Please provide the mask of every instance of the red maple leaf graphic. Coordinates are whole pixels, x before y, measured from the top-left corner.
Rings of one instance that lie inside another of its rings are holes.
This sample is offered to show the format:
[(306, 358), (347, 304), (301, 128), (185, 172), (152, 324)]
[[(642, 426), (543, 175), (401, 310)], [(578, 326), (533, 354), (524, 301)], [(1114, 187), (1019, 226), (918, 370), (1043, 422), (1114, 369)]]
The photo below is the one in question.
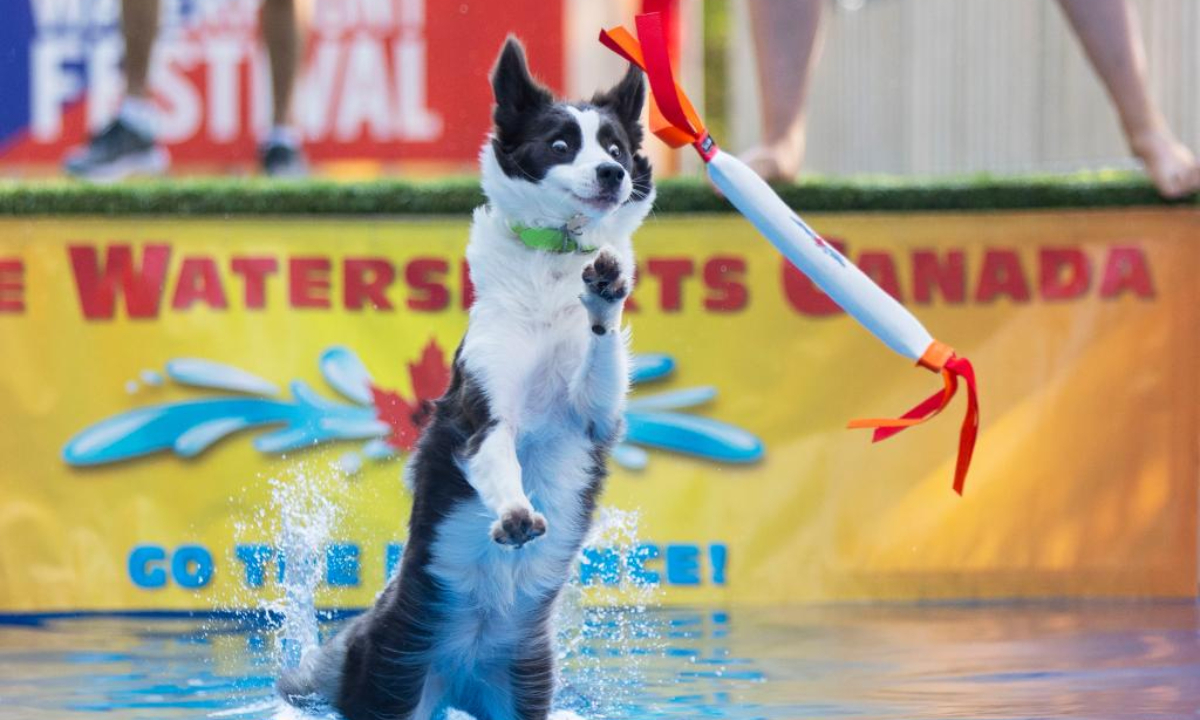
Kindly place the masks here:
[(387, 424), (390, 429), (385, 441), (394, 448), (400, 450), (412, 450), (420, 434), (420, 427), (417, 422), (417, 413), (415, 408), (396, 392), (381, 389), (372, 385), (370, 388), (378, 419)]
[(410, 402), (397, 392), (372, 386), (370, 388), (378, 419), (387, 424), (391, 430), (384, 440), (395, 449), (406, 451), (414, 448), (421, 431), (431, 418), (435, 401), (442, 395), (450, 381), (450, 368), (445, 364), (444, 354), (435, 341), (431, 339), (416, 363), (409, 363), (410, 378), (415, 396), (414, 402)]
[(409, 369), (413, 390), (418, 400), (425, 401), (437, 400), (444, 393), (450, 382), (450, 368), (446, 363), (441, 349), (434, 340), (430, 340), (417, 363), (409, 363)]

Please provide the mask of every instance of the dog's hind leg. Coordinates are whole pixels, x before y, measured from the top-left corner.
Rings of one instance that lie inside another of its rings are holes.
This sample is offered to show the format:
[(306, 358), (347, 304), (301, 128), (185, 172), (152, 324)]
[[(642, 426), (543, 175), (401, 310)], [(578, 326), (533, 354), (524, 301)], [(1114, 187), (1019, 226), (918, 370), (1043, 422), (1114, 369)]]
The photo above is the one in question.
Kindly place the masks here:
[(323, 646), (311, 649), (305, 653), (298, 667), (284, 670), (276, 683), (276, 689), (280, 696), (290, 704), (304, 709), (315, 709), (330, 705), (335, 702), (338, 696), (341, 675), (346, 649), (345, 645), (346, 633), (340, 633)]
[(409, 720), (430, 720), (441, 706), (445, 695), (445, 684), (442, 678), (435, 672), (430, 672), (426, 677), (421, 693), (420, 699)]
[(469, 684), (462, 686), (450, 703), (475, 720), (548, 720), (555, 684), (555, 662), (551, 641), (543, 636), (539, 639), (531, 638), (513, 650), (512, 658), (496, 659), (476, 668)]
[(550, 639), (545, 633), (538, 633), (526, 640), (512, 658), (509, 672), (514, 720), (546, 720), (550, 711), (556, 680), (554, 647)]
[(441, 696), (426, 699), (438, 689), (429, 685), (430, 655), (434, 633), (432, 623), (437, 620), (426, 604), (434, 602), (435, 594), (416, 589), (430, 582), (419, 569), (402, 571), (399, 584), (393, 584), (386, 590), (380, 605), (352, 622), (334, 642), (341, 642), (345, 649), (335, 707), (346, 720), (414, 720), (421, 709), (429, 709)]

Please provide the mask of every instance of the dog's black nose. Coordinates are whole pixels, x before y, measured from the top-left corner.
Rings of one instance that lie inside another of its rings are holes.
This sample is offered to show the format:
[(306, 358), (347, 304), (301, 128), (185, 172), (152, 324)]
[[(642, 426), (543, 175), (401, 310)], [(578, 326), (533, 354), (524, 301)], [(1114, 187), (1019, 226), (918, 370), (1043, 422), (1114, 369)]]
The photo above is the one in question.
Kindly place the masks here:
[(624, 177), (624, 169), (619, 165), (615, 163), (605, 163), (598, 166), (596, 170), (597, 175), (597, 179), (603, 189), (609, 191), (617, 189), (621, 183)]

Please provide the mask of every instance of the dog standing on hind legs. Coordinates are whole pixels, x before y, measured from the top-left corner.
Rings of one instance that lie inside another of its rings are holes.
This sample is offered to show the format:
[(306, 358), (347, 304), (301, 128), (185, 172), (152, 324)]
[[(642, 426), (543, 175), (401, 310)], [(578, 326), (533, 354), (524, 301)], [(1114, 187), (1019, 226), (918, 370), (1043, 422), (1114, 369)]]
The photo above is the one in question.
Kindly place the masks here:
[(424, 720), (451, 706), (482, 720), (543, 720), (548, 714), (557, 677), (551, 616), (589, 530), (608, 455), (620, 432), (629, 379), (628, 340), (621, 327), (623, 302), (632, 287), (634, 263), (631, 236), (649, 212), (654, 197), (649, 164), (639, 153), (643, 136), (639, 121), (645, 97), (641, 72), (633, 67), (617, 85), (584, 103), (560, 103), (531, 77), (520, 42), (508, 39), (493, 70), (494, 130), (481, 151), (482, 184), (488, 203), (475, 210), (467, 253), (475, 294), (468, 329), (455, 356), (450, 386), (438, 403), (407, 468), (414, 494), (408, 539), (399, 571), (372, 608), (278, 681), (279, 692), (293, 705), (330, 704), (350, 720)]

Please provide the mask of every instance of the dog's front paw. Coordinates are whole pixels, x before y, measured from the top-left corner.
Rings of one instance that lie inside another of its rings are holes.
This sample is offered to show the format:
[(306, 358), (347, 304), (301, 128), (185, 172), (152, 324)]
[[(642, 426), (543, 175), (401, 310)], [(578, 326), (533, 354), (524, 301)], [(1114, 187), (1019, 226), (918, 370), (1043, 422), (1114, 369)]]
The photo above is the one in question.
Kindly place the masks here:
[(547, 526), (545, 518), (539, 513), (528, 508), (519, 507), (505, 511), (492, 525), (490, 533), (492, 538), (496, 543), (519, 548), (546, 533)]
[(597, 335), (604, 335), (614, 330), (619, 326), (623, 301), (629, 291), (629, 285), (621, 270), (621, 265), (617, 255), (609, 249), (602, 249), (592, 263), (585, 267), (582, 274), (585, 291), (580, 297), (588, 312), (592, 330)]
[(628, 285), (622, 276), (620, 262), (616, 254), (608, 249), (602, 249), (592, 263), (585, 267), (582, 274), (582, 278), (589, 296), (594, 296), (608, 303), (613, 303), (624, 299), (628, 292)]

